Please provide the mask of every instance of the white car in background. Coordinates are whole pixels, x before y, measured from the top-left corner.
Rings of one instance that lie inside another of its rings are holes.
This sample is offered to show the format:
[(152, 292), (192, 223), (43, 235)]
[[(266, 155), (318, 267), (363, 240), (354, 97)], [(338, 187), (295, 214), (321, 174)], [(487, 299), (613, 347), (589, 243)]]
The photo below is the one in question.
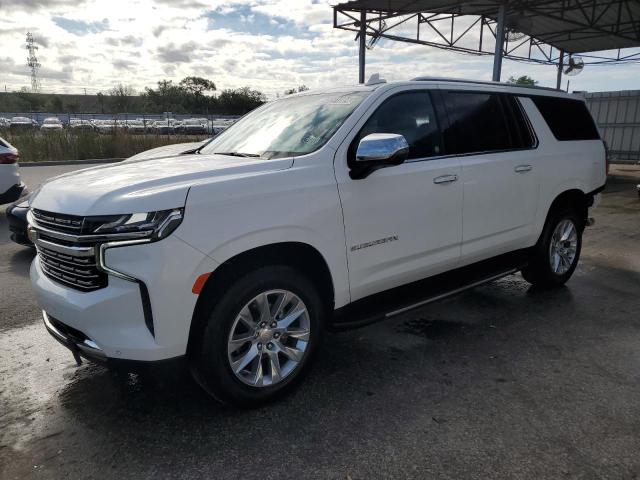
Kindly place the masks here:
[(21, 181), (18, 168), (19, 153), (17, 149), (0, 137), (0, 204), (4, 204), (13, 202), (22, 196), (26, 191), (25, 185)]
[(16, 116), (11, 118), (9, 126), (12, 131), (16, 131), (31, 130), (38, 127), (37, 123), (36, 121), (35, 125), (33, 120), (27, 117)]
[(56, 117), (49, 117), (45, 118), (40, 128), (41, 132), (62, 131), (64, 127), (61, 121)]
[(146, 126), (143, 120), (127, 120), (124, 125), (127, 132), (133, 134), (142, 134), (146, 133)]
[(80, 119), (76, 118), (71, 118), (69, 124), (69, 128), (72, 130), (85, 130), (90, 131), (94, 130), (94, 126), (91, 120)]

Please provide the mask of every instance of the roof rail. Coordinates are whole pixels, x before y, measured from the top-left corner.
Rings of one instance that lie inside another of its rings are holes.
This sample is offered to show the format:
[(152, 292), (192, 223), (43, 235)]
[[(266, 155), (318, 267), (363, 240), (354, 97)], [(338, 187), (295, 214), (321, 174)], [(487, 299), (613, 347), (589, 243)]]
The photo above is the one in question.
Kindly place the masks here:
[(476, 80), (470, 80), (458, 78), (440, 77), (421, 76), (410, 79), (413, 81), (436, 81), (451, 82), (484, 85), (498, 85), (522, 88), (534, 89), (564, 93), (564, 91), (549, 87), (534, 86), (530, 85), (515, 84), (504, 82), (500, 82)]

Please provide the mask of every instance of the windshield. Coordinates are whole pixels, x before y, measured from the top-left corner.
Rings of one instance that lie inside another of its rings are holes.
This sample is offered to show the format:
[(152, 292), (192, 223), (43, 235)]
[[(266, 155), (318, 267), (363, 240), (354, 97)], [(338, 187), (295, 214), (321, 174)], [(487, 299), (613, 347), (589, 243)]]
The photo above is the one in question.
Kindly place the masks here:
[(308, 154), (323, 146), (367, 95), (359, 92), (308, 95), (283, 99), (269, 103), (248, 114), (226, 130), (203, 148), (201, 152), (205, 154), (231, 154), (241, 156), (261, 157), (267, 159)]

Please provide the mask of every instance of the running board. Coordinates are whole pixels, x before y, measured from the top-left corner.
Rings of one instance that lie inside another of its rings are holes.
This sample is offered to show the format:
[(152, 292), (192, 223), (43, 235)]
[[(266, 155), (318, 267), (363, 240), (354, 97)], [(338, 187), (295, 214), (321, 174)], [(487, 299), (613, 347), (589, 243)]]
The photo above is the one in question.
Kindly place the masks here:
[(520, 270), (514, 268), (492, 276), (469, 284), (436, 296), (431, 297), (416, 303), (385, 314), (385, 318), (390, 318), (439, 300), (441, 300), (455, 295), (476, 287), (502, 278), (517, 272)]
[(527, 256), (525, 251), (518, 251), (429, 278), (368, 297), (336, 310), (329, 328), (333, 330), (346, 330), (360, 327), (383, 320), (391, 318), (437, 301), (442, 300), (479, 286), (518, 272), (526, 263)]

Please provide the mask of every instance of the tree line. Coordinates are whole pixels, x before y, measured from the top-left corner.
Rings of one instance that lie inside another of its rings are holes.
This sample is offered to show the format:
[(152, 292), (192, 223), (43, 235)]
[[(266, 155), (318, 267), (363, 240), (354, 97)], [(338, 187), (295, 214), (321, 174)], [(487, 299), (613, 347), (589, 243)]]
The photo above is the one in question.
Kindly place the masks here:
[(175, 84), (172, 80), (159, 80), (155, 88), (148, 87), (138, 94), (131, 86), (118, 84), (106, 92), (91, 95), (39, 94), (23, 91), (0, 94), (0, 111), (19, 112), (48, 111), (62, 113), (159, 113), (167, 112), (182, 113), (242, 115), (267, 101), (266, 95), (259, 91), (248, 87), (218, 90), (213, 81), (201, 77), (189, 76)]

